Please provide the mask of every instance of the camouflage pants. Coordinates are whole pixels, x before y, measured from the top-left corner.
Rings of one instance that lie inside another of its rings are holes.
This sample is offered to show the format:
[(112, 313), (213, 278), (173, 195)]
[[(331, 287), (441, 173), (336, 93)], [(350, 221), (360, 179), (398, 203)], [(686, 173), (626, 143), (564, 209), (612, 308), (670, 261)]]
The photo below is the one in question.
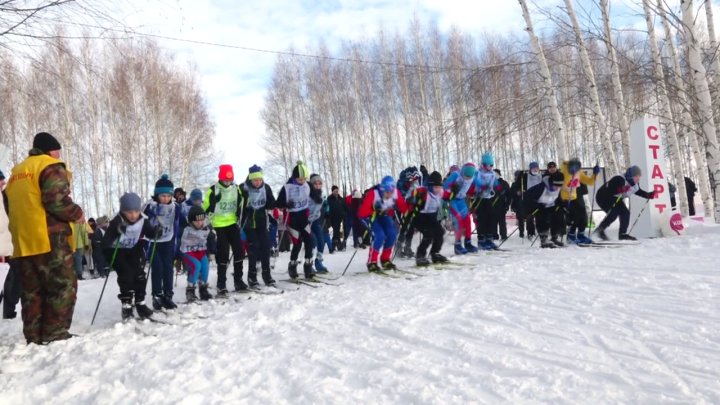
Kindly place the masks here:
[(72, 254), (68, 246), (60, 246), (45, 254), (19, 258), (22, 308), (23, 332), (27, 342), (39, 344), (70, 338), (69, 330), (71, 325), (76, 300), (77, 282)]

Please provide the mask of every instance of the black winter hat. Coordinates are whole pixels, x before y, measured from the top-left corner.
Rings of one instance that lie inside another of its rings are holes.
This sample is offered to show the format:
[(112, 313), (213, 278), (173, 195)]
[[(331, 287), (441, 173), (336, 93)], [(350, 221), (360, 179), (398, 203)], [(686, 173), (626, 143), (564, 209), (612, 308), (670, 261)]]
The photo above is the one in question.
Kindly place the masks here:
[(174, 196), (178, 194), (179, 193), (184, 196), (188, 196), (187, 195), (184, 189), (180, 187), (179, 187), (175, 189), (173, 194)]
[(558, 186), (562, 186), (564, 183), (564, 175), (560, 172), (556, 172), (552, 174), (551, 173), (549, 179), (554, 185)]
[(331, 191), (339, 190), (339, 187), (335, 185), (333, 185), (331, 189)]
[(61, 146), (57, 139), (52, 135), (46, 132), (42, 132), (35, 135), (33, 142), (33, 149), (39, 149), (46, 154), (52, 151), (61, 150)]
[(205, 220), (206, 218), (206, 214), (202, 207), (195, 205), (193, 205), (190, 209), (188, 213), (188, 218), (187, 216), (188, 222)]
[(429, 175), (428, 184), (431, 186), (442, 186), (443, 184), (443, 180), (442, 176), (439, 172), (435, 171)]
[(4, 173), (0, 170), (0, 180), (5, 180), (6, 177), (5, 177)]

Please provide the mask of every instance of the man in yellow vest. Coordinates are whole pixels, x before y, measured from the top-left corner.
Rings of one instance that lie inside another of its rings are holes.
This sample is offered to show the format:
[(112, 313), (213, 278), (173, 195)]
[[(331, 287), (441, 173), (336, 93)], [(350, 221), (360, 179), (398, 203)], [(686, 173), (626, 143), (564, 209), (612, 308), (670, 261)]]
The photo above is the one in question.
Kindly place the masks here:
[(77, 279), (73, 265), (74, 241), (71, 222), (85, 223), (85, 218), (81, 208), (70, 199), (70, 183), (65, 164), (59, 159), (61, 146), (54, 136), (43, 132), (35, 136), (28, 158), (13, 168), (6, 190), (10, 207), (10, 229), (15, 250), (13, 256), (19, 261), (21, 289), (23, 332), (28, 343), (44, 344), (70, 338), (69, 331), (76, 301)]

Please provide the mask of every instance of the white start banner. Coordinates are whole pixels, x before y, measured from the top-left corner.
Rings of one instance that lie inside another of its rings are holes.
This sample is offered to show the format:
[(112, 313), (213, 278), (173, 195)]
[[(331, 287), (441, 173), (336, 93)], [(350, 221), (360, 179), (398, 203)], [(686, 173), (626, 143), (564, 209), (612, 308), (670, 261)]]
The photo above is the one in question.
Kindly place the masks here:
[(671, 207), (667, 176), (669, 173), (667, 169), (659, 122), (657, 118), (646, 118), (633, 122), (631, 126), (631, 164), (639, 167), (642, 171), (642, 177), (639, 185), (641, 189), (648, 191), (655, 191), (655, 199), (647, 200), (634, 195), (630, 199), (631, 221), (638, 220), (632, 231), (632, 235), (640, 238), (650, 238), (664, 236), (673, 236), (682, 234), (683, 229), (682, 218), (680, 214), (673, 211)]

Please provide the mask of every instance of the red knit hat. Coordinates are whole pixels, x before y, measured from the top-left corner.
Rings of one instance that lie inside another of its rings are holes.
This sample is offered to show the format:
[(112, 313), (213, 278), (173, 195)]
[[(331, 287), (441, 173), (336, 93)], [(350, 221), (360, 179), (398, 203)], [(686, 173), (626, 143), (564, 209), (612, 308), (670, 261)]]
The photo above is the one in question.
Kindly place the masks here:
[(219, 172), (219, 177), (218, 177), (220, 181), (227, 180), (234, 180), (234, 175), (232, 166), (228, 164), (223, 164), (225, 165), (220, 165)]

